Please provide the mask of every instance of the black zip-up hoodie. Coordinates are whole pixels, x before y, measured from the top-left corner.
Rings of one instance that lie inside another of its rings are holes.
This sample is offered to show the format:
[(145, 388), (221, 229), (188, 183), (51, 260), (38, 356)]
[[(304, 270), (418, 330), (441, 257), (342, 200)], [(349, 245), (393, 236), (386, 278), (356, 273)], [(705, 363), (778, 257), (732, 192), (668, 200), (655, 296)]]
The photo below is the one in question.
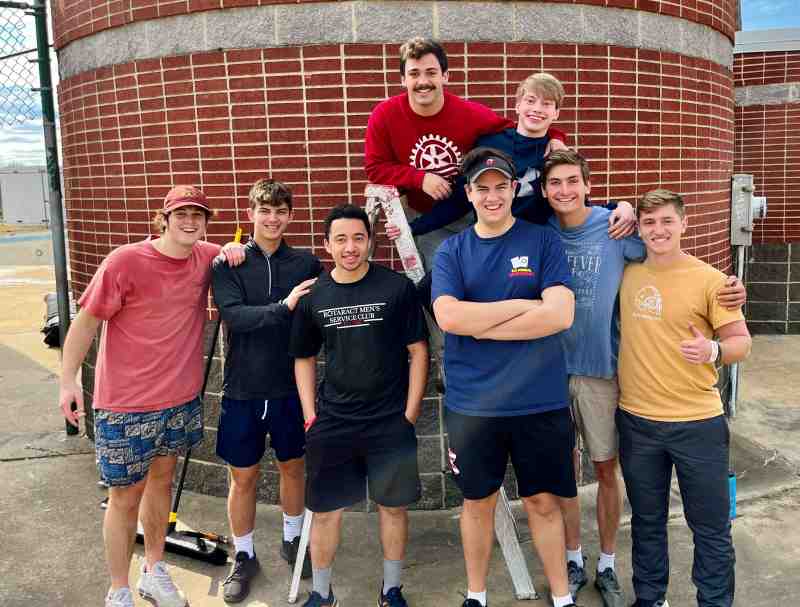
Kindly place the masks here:
[(216, 258), (213, 264), (212, 279), (214, 298), (226, 327), (226, 353), (223, 390), (226, 397), (239, 400), (282, 398), (297, 394), (292, 358), (287, 354), (292, 314), (283, 302), (293, 288), (304, 280), (318, 276), (323, 269), (319, 259), (307, 252), (295, 249), (283, 242), (272, 255), (267, 255), (251, 239), (245, 246), (245, 261), (237, 267), (230, 267), (224, 259)]

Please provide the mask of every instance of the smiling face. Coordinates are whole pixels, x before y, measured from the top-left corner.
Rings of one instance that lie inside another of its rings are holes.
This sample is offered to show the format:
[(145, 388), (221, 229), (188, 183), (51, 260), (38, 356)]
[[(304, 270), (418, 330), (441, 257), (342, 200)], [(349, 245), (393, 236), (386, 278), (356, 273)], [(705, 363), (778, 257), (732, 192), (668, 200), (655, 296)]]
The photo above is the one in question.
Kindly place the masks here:
[(687, 218), (680, 215), (673, 204), (665, 204), (665, 205), (639, 212), (639, 233), (647, 248), (648, 258), (654, 258), (669, 259), (680, 254), (681, 238), (688, 226)]
[(517, 183), (498, 170), (486, 170), (475, 181), (465, 186), (468, 198), (476, 210), (478, 224), (490, 232), (499, 232), (508, 228), (513, 221), (511, 211), (514, 194)]
[(207, 223), (207, 215), (205, 211), (197, 206), (188, 205), (179, 207), (169, 212), (166, 216), (166, 226), (162, 236), (165, 241), (180, 248), (190, 248), (204, 236)]
[(541, 137), (546, 134), (550, 126), (559, 116), (559, 108), (554, 100), (546, 98), (541, 92), (534, 89), (526, 89), (518, 101), (516, 107), (518, 118), (517, 131), (522, 135), (529, 137)]
[(567, 216), (582, 212), (586, 208), (585, 203), (590, 190), (590, 183), (585, 183), (580, 165), (562, 164), (553, 167), (549, 172), (542, 186), (543, 192), (554, 212), (559, 216)]
[(324, 241), (325, 249), (333, 259), (337, 270), (346, 274), (353, 274), (364, 270), (368, 262), (369, 236), (366, 224), (360, 219), (352, 218), (338, 218), (331, 222), (328, 236)]
[(448, 80), (448, 74), (442, 71), (439, 61), (434, 53), (428, 53), (418, 59), (408, 58), (405, 65), (405, 70), (401, 80), (407, 91), (409, 102), (413, 111), (419, 115), (426, 116), (434, 115), (441, 109), (444, 103), (444, 85)]
[(256, 242), (263, 249), (267, 245), (274, 244), (282, 239), (283, 235), (287, 228), (292, 216), (292, 213), (287, 204), (283, 203), (277, 206), (262, 203), (253, 208), (247, 210), (248, 217), (253, 223), (253, 235)]

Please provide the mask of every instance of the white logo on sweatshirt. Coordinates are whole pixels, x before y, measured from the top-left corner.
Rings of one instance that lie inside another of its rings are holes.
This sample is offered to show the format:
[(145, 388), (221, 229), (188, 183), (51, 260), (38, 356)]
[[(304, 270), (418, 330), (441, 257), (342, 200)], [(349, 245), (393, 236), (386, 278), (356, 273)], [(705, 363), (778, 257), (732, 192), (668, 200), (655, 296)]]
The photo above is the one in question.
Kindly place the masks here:
[(540, 172), (537, 168), (531, 167), (526, 170), (524, 175), (519, 178), (519, 190), (516, 196), (521, 197), (528, 196), (533, 194), (533, 183), (540, 178)]
[(409, 158), (411, 166), (427, 172), (431, 172), (446, 178), (450, 178), (458, 172), (458, 168), (461, 158), (461, 153), (457, 145), (445, 137), (432, 134), (428, 134), (423, 136), (417, 141), (412, 150)]

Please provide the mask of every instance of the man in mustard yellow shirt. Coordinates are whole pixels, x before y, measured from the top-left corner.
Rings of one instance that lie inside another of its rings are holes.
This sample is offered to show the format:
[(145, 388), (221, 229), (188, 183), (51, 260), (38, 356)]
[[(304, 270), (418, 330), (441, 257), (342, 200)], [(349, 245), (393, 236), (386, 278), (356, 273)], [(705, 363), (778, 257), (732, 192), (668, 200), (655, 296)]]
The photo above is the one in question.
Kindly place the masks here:
[(667, 528), (670, 483), (673, 465), (676, 471), (686, 519), (693, 534), (695, 547), (692, 579), (697, 589), (697, 607), (731, 607), (734, 596), (734, 557), (729, 516), (728, 470), (729, 432), (718, 390), (716, 365), (738, 362), (749, 354), (751, 339), (741, 311), (730, 311), (717, 303), (716, 294), (724, 286), (726, 275), (681, 250), (681, 238), (688, 225), (682, 196), (667, 190), (653, 190), (643, 196), (638, 207), (639, 231), (647, 250), (647, 261), (626, 267), (620, 293), (621, 341), (619, 359), (620, 403), (617, 418), (620, 442), (620, 460), (632, 513), (634, 607), (669, 607), (665, 598), (669, 575)]

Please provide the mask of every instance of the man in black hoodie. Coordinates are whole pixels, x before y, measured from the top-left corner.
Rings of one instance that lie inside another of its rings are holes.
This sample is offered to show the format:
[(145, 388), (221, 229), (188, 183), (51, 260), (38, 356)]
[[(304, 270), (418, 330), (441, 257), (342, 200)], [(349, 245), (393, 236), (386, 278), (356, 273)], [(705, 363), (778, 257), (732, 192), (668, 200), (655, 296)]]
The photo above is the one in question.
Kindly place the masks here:
[[(296, 560), (305, 504), (304, 487), (304, 466), (305, 438), (302, 413), (288, 347), (292, 314), (300, 298), (308, 292), (322, 270), (321, 263), (315, 256), (288, 246), (282, 238), (292, 217), (292, 195), (287, 186), (271, 179), (260, 179), (250, 189), (248, 217), (253, 223), (252, 237), (245, 247), (245, 262), (234, 268), (221, 261), (214, 264), (212, 281), (215, 300), (226, 326), (226, 354), (222, 404), (217, 439), (217, 454), (230, 465), (231, 479), (228, 501), (228, 514), (236, 555), (231, 572), (224, 584), (224, 600), (229, 603), (242, 602), (248, 595), (250, 581), (260, 568), (253, 546), (257, 481), (268, 432), (280, 475), (280, 499), (283, 510), (283, 539), (280, 555), (292, 565)], [(305, 560), (303, 577), (310, 576), (310, 559)]]

